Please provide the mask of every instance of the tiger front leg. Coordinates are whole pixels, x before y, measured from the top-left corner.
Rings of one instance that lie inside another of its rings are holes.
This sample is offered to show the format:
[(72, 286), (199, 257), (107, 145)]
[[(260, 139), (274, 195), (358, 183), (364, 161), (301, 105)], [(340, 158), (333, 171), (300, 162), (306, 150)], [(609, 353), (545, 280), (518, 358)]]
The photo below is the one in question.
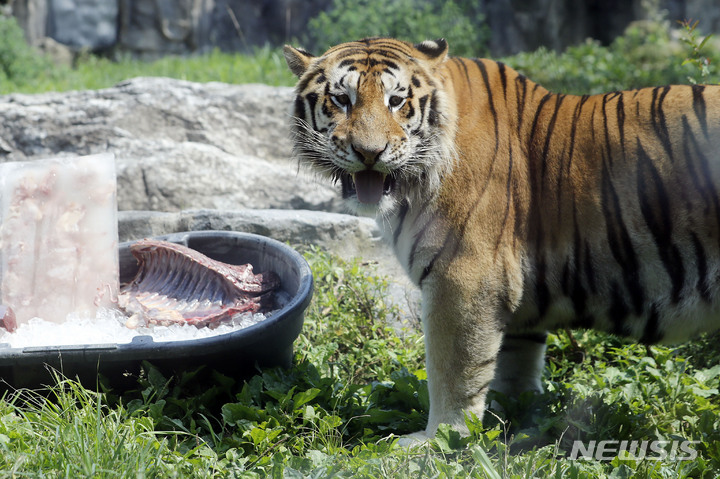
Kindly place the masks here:
[(495, 296), (487, 293), (467, 291), (467, 287), (453, 281), (431, 280), (423, 286), (423, 312), (422, 319), (426, 350), (426, 364), (430, 404), (429, 418), (426, 430), (412, 435), (407, 439), (418, 441), (426, 440), (435, 436), (439, 424), (448, 424), (462, 434), (468, 434), (468, 429), (465, 420), (467, 415), (473, 414), (481, 418), (485, 409), (485, 398), (494, 376), (496, 363), (502, 340), (502, 331), (505, 319), (504, 314), (496, 305)]

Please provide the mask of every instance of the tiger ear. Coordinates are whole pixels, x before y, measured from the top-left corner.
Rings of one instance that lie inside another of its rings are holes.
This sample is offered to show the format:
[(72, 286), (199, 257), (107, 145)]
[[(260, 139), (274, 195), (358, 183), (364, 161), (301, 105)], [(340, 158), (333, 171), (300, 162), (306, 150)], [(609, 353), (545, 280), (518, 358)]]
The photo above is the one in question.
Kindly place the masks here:
[(415, 45), (414, 48), (422, 54), (429, 63), (432, 69), (434, 68), (442, 63), (446, 59), (448, 51), (448, 42), (444, 39), (438, 39), (433, 41), (429, 40), (424, 41)]
[(305, 73), (311, 62), (315, 57), (309, 53), (301, 49), (297, 49), (286, 44), (283, 49), (284, 56), (289, 67), (293, 74), (300, 78)]

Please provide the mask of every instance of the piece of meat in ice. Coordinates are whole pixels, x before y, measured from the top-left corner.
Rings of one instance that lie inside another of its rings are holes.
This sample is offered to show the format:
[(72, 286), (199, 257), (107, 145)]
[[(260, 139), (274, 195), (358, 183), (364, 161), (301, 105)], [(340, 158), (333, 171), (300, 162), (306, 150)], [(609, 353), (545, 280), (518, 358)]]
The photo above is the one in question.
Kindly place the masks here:
[(3, 328), (9, 332), (14, 332), (17, 326), (17, 323), (15, 314), (11, 307), (4, 305), (0, 304), (0, 328)]
[(273, 271), (254, 275), (252, 265), (233, 265), (214, 260), (186, 246), (158, 240), (145, 239), (131, 245), (129, 249), (140, 265), (133, 281), (120, 287), (119, 306), (130, 315), (127, 325), (133, 328), (142, 322), (159, 325), (184, 324), (214, 327), (240, 313), (268, 311), (273, 308), (274, 298), (273, 291), (279, 287), (280, 279)]

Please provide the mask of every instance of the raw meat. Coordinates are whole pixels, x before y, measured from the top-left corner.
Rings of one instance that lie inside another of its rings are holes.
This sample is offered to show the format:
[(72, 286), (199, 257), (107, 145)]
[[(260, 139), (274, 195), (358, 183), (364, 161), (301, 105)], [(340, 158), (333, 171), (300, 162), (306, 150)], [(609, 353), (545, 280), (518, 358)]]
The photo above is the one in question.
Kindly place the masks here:
[(279, 278), (273, 271), (254, 275), (252, 265), (231, 265), (214, 260), (190, 248), (170, 242), (146, 239), (137, 242), (129, 248), (138, 261), (139, 268), (134, 280), (120, 288), (119, 305), (130, 317), (127, 323), (128, 327), (136, 327), (143, 321), (148, 324), (166, 325), (182, 323), (201, 327), (205, 326), (214, 327), (240, 313), (266, 311), (273, 309), (274, 299), (273, 291), (280, 286)]
[(12, 308), (4, 305), (0, 305), (0, 327), (6, 330), (11, 333), (14, 332), (17, 326), (16, 318)]

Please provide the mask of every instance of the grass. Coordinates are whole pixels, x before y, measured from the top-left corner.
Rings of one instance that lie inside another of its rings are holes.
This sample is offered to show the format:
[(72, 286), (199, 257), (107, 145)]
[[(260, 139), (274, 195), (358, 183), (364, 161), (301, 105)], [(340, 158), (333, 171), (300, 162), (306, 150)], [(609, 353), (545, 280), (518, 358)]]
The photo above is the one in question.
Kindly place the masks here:
[(142, 76), (168, 77), (195, 82), (260, 83), (277, 86), (282, 85), (288, 86), (294, 84), (295, 78), (289, 71), (279, 48), (259, 48), (251, 55), (225, 53), (217, 50), (204, 55), (190, 56), (167, 56), (154, 61), (144, 61), (125, 56), (117, 60), (87, 55), (80, 57), (73, 68), (55, 65), (46, 62), (42, 68), (32, 67), (32, 74), (19, 75), (15, 78), (4, 78), (0, 74), (0, 94), (11, 93), (36, 93), (50, 91), (82, 90), (107, 88), (127, 79)]
[(159, 476), (164, 456), (168, 454), (167, 440), (155, 433), (153, 421), (147, 417), (128, 417), (126, 409), (119, 407), (109, 408), (103, 402), (103, 396), (85, 389), (74, 381), (58, 378), (57, 384), (49, 392), (49, 397), (28, 391), (20, 391), (0, 403), (0, 449), (3, 453), (0, 457), (0, 473), (15, 477), (50, 474), (66, 477), (120, 477)]
[[(387, 283), (358, 262), (346, 262), (313, 248), (305, 253), (316, 279), (316, 294), (306, 316), (305, 328), (295, 344), (295, 361), (291, 369), (267, 369), (245, 382), (200, 369), (176, 378), (166, 378), (148, 364), (134, 391), (96, 393), (58, 375), (57, 384), (47, 390), (9, 392), (0, 401), (0, 477), (509, 477), (585, 477), (716, 477), (720, 469), (720, 360), (716, 346), (718, 337), (707, 337), (677, 348), (645, 347), (593, 332), (558, 333), (550, 336), (544, 382), (546, 392), (513, 400), (494, 394), (506, 412), (490, 411), (484, 419), (468, 418), (472, 435), (466, 439), (445, 428), (430, 445), (410, 450), (395, 446), (391, 434), (403, 434), (423, 427), (428, 407), (421, 334), (410, 331), (401, 338), (384, 324), (396, 312), (384, 302)], [(662, 460), (568, 460), (573, 441), (674, 439), (693, 440), (698, 456), (692, 461)]]

